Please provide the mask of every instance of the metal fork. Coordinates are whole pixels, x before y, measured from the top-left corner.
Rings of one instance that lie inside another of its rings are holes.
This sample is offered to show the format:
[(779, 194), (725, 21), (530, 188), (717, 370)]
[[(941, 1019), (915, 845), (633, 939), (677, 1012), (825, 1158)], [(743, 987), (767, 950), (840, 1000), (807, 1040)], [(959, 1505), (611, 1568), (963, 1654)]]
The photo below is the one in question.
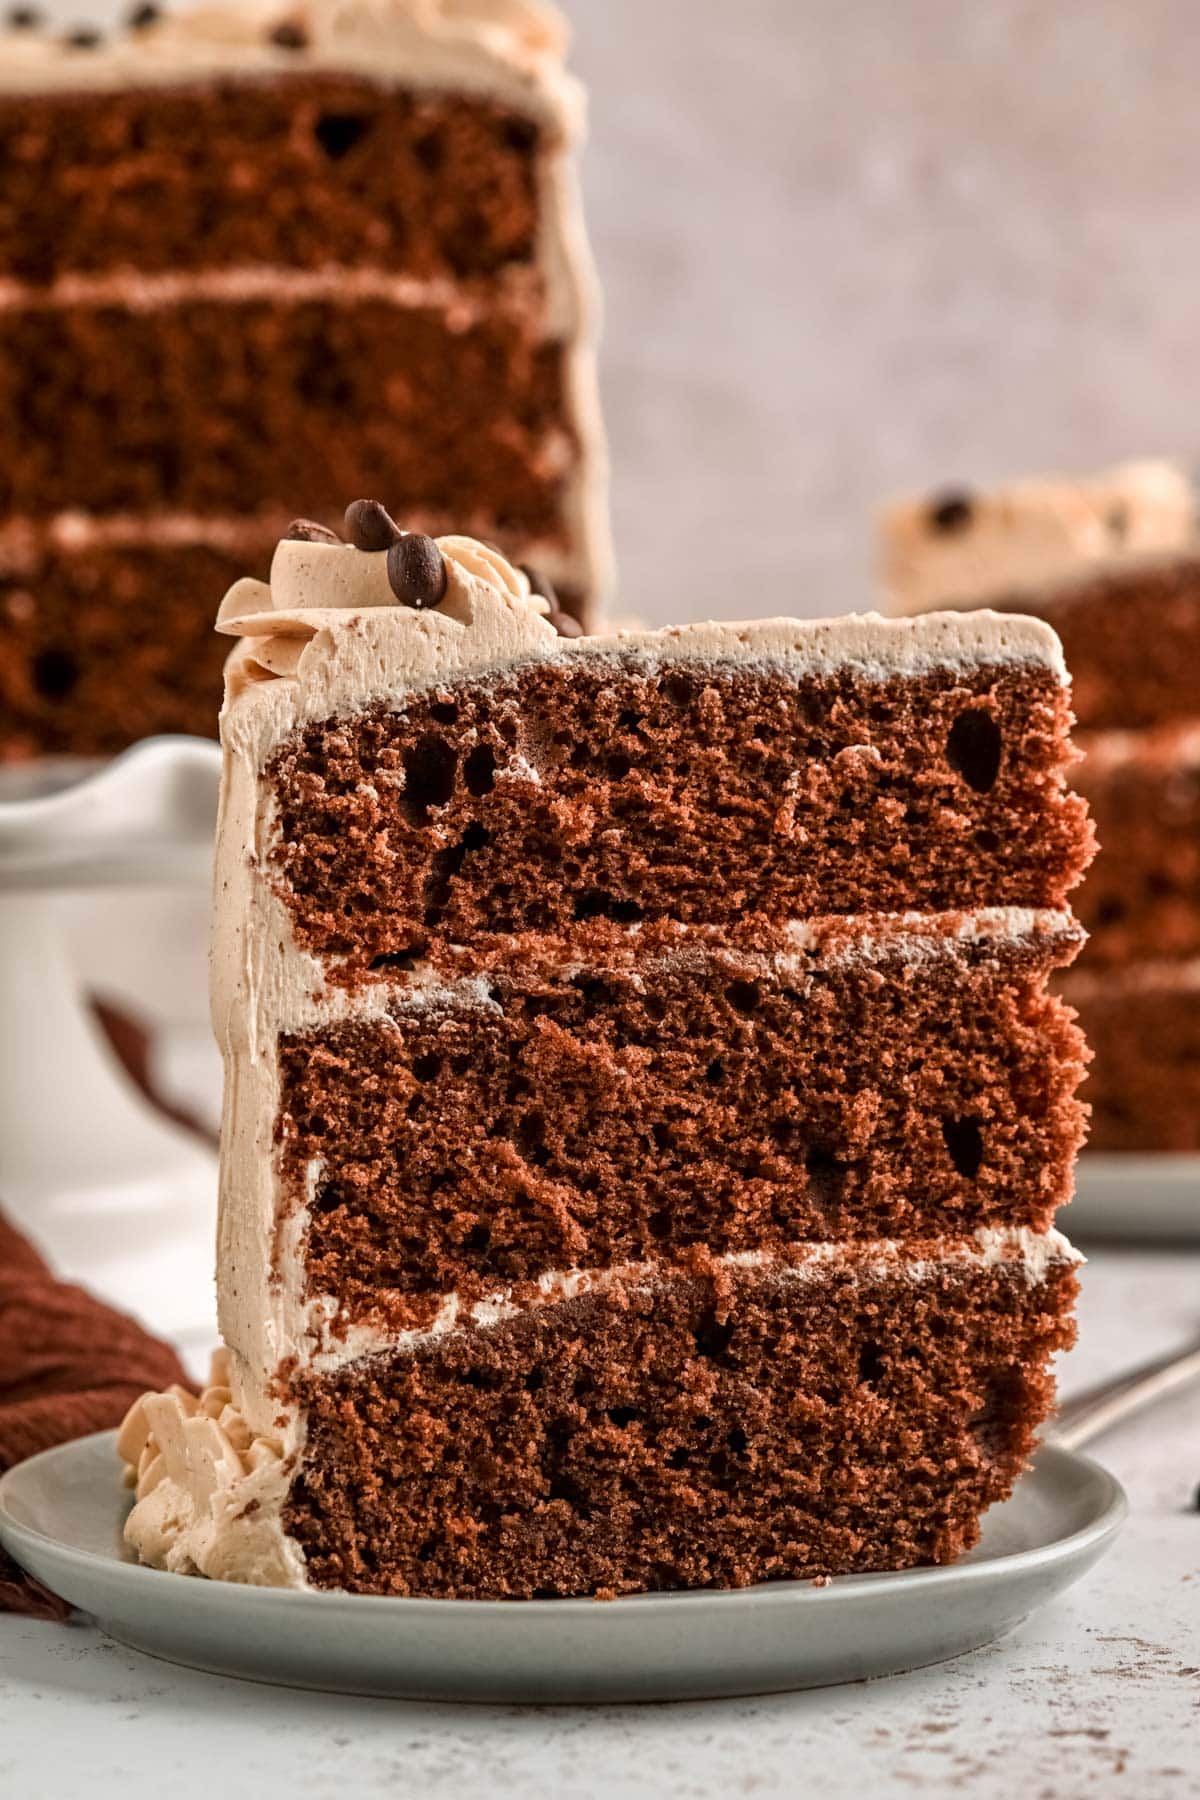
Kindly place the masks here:
[(1062, 1402), (1048, 1436), (1049, 1441), (1066, 1448), (1078, 1448), (1130, 1416), (1154, 1404), (1193, 1381), (1200, 1380), (1200, 1336), (1173, 1352), (1098, 1384)]

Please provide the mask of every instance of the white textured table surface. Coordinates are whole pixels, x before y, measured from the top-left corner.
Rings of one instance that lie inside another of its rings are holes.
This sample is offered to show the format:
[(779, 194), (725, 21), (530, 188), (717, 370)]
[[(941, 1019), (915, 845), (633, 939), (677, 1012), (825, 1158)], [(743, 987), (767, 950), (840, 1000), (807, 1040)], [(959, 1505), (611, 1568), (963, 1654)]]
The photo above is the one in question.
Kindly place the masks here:
[[(883, 1682), (745, 1701), (597, 1709), (473, 1708), (339, 1698), (243, 1684), (176, 1669), (106, 1642), (94, 1629), (0, 1619), (0, 1795), (44, 1800), (123, 1800), (146, 1783), (175, 1800), (278, 1796), (519, 1795), (525, 1800), (596, 1795), (791, 1795), (818, 1784), (824, 1800), (882, 1794), (966, 1795), (969, 1800), (1078, 1800), (1079, 1795), (1167, 1800), (1200, 1794), (1200, 1513), (1189, 1508), (1200, 1474), (1200, 1393), (1195, 1390), (1107, 1438), (1098, 1451), (1128, 1486), (1134, 1514), (1116, 1550), (1077, 1588), (998, 1645), (944, 1666)], [(1100, 1252), (1085, 1271), (1081, 1342), (1066, 1370), (1067, 1391), (1177, 1342), (1193, 1330), (1200, 1305), (1200, 1253)]]

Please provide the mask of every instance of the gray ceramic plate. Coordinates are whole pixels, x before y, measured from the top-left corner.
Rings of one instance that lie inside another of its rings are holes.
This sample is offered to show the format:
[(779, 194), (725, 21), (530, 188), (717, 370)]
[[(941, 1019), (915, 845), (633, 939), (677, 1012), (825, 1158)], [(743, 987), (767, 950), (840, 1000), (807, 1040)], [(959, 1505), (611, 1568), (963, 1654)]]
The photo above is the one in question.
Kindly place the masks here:
[(1127, 1510), (1120, 1484), (1089, 1458), (1048, 1446), (1009, 1502), (988, 1514), (982, 1544), (959, 1564), (944, 1568), (837, 1578), (826, 1587), (782, 1582), (745, 1590), (639, 1596), (604, 1604), (589, 1600), (496, 1603), (383, 1598), (259, 1590), (156, 1572), (128, 1562), (119, 1537), (127, 1502), (118, 1484), (113, 1433), (103, 1433), (34, 1457), (0, 1480), (0, 1541), (21, 1564), (123, 1643), (161, 1658), (225, 1675), (354, 1693), (434, 1699), (519, 1702), (681, 1699), (778, 1691), (885, 1675), (954, 1657), (999, 1637), (1082, 1575), (1112, 1541)]
[(1070, 1236), (1160, 1241), (1200, 1240), (1200, 1155), (1084, 1154), (1077, 1165), (1075, 1197), (1068, 1211), (1059, 1218)]

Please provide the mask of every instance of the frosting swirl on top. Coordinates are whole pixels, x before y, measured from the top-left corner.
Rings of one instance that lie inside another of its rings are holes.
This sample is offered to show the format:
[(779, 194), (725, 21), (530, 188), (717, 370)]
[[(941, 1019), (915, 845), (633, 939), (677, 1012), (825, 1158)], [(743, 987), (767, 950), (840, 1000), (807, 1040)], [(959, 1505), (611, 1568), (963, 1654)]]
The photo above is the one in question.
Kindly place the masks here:
[(216, 630), (246, 641), (227, 666), (227, 687), (232, 699), (251, 683), (298, 676), (301, 657), (310, 642), (323, 633), (335, 633), (368, 616), (388, 615), (398, 629), (436, 615), (465, 628), (477, 623), (482, 608), (511, 615), (522, 630), (554, 638), (551, 601), (533, 590), (528, 574), (510, 564), (499, 551), (471, 537), (454, 535), (432, 540), (446, 570), (445, 592), (435, 606), (422, 612), (400, 603), (389, 578), (387, 553), (361, 550), (337, 540), (287, 536), (276, 546), (268, 582), (243, 577), (228, 590), (217, 613)]

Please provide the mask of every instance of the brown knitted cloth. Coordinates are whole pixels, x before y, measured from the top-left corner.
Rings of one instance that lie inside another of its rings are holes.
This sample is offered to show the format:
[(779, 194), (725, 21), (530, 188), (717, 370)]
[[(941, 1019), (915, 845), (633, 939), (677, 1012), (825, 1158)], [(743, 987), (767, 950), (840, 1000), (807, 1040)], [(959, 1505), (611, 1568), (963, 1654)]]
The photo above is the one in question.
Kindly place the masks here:
[[(119, 1423), (128, 1408), (143, 1392), (188, 1381), (173, 1351), (124, 1315), (115, 1312), (82, 1289), (56, 1281), (38, 1253), (0, 1215), (0, 1472), (38, 1451)], [(0, 1551), (0, 1610), (16, 1610), (48, 1618), (66, 1618), (69, 1607), (28, 1578)]]

